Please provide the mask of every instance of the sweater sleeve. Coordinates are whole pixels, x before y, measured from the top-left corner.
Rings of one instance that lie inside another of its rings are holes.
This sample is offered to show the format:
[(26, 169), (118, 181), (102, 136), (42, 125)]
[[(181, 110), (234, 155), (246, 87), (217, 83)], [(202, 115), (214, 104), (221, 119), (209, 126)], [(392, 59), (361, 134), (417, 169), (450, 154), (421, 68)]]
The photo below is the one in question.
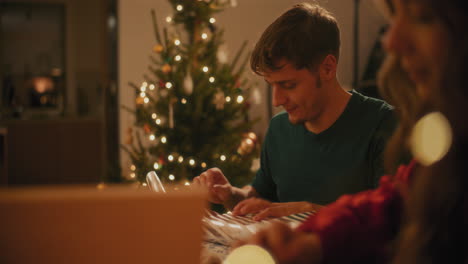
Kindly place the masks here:
[(381, 178), (379, 188), (372, 190), (366, 191), (353, 195), (344, 195), (335, 202), (327, 206), (321, 210), (314, 216), (309, 217), (298, 229), (307, 232), (314, 232), (320, 237), (322, 248), (323, 259), (325, 263), (332, 262), (336, 262), (351, 263), (358, 260), (363, 263), (365, 259), (372, 259), (376, 260), (385, 257), (386, 244), (394, 238), (398, 231), (402, 209), (402, 194), (399, 190), (400, 184), (407, 185), (408, 178), (414, 166), (414, 161), (409, 166), (401, 166), (394, 177), (386, 175)]

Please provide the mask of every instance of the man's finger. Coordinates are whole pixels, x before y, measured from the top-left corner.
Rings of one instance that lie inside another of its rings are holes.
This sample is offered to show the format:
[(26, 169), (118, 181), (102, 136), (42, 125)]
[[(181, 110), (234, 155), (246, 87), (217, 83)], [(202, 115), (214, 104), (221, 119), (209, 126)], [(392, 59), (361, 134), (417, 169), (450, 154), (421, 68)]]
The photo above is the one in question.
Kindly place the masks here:
[(253, 217), (253, 220), (258, 221), (271, 217), (277, 217), (284, 216), (280, 207), (270, 207), (261, 211)]

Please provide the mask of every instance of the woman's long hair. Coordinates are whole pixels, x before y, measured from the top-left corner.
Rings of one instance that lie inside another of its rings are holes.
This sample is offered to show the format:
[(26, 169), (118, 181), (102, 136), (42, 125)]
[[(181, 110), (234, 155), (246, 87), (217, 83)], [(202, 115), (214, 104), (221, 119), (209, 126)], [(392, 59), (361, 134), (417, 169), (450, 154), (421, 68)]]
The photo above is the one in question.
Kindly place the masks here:
[(466, 119), (468, 103), (468, 87), (464, 87), (465, 80), (468, 76), (468, 45), (466, 29), (468, 12), (465, 0), (418, 0), (422, 3), (427, 5), (442, 22), (450, 36), (447, 40), (449, 48), (448, 62), (442, 75), (442, 82), (431, 87), (429, 99), (423, 102), (418, 96), (412, 85), (405, 86), (397, 83), (391, 78), (392, 74), (402, 74), (401, 80), (406, 80), (406, 75), (400, 69), (397, 58), (389, 59), (391, 66), (387, 69), (383, 68), (381, 75), (382, 93), (395, 106), (401, 122), (399, 127), (390, 142), (386, 154), (390, 161), (395, 162), (397, 155), (408, 151), (408, 142), (412, 127), (420, 117), (429, 111), (440, 111), (445, 115), (451, 124), (453, 135), (453, 143), (447, 155), (441, 160), (428, 167), (421, 166), (415, 173), (406, 208), (406, 214), (405, 224), (401, 232), (394, 262), (399, 264), (462, 263), (468, 263), (468, 220), (468, 186), (467, 182), (468, 172), (468, 123)]

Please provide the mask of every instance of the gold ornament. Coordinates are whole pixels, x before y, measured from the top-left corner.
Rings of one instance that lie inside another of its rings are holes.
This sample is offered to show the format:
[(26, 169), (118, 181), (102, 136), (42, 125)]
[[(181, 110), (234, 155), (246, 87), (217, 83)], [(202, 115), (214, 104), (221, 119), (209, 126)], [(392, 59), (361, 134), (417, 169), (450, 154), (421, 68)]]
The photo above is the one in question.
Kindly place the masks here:
[(163, 50), (164, 49), (162, 45), (158, 44), (156, 44), (153, 48), (153, 50), (157, 53), (161, 53)]
[(213, 103), (214, 103), (217, 110), (221, 110), (224, 109), (225, 100), (223, 92), (219, 90), (214, 96), (213, 99)]
[(144, 98), (140, 96), (139, 95), (136, 99), (136, 104), (140, 105), (144, 104)]
[(168, 73), (172, 70), (172, 67), (168, 64), (164, 64), (162, 67), (162, 69), (163, 73), (167, 74)]
[(240, 155), (244, 155), (249, 154), (254, 150), (256, 143), (257, 139), (256, 135), (252, 132), (251, 132), (243, 135), (243, 138), (240, 145), (237, 150), (237, 151)]

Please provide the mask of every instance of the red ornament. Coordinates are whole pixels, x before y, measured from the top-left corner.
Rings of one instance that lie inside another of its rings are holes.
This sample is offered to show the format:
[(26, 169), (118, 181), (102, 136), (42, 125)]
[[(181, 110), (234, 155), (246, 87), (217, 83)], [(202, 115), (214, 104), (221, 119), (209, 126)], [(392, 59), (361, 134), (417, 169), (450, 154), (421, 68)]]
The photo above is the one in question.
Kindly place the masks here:
[(158, 164), (163, 165), (166, 163), (166, 162), (163, 156), (161, 154), (158, 159)]
[(144, 123), (143, 128), (146, 134), (149, 134), (151, 132), (151, 128), (149, 124), (145, 124)]

